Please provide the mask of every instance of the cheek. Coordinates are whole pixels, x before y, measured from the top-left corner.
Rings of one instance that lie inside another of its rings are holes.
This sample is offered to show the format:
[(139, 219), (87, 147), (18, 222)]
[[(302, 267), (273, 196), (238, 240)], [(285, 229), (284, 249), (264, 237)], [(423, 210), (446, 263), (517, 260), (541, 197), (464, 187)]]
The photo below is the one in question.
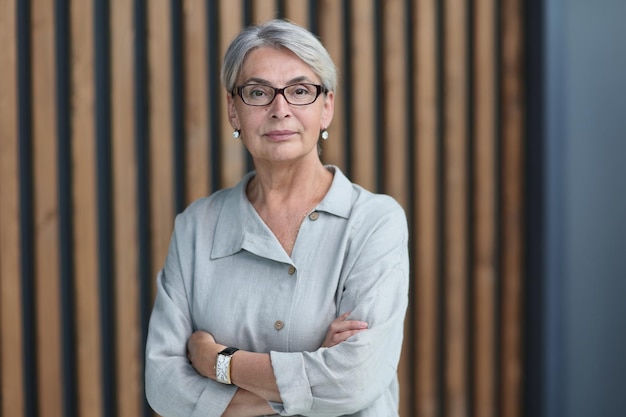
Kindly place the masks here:
[(258, 109), (258, 111), (239, 111), (238, 116), (242, 130), (245, 130), (253, 132), (257, 131), (264, 124), (267, 117), (267, 111), (263, 109)]

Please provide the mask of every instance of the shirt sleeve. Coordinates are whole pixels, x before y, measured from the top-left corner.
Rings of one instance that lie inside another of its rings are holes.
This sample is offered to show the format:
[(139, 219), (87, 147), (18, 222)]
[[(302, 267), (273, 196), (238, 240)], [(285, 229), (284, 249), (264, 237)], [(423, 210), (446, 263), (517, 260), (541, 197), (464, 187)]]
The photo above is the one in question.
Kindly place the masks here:
[(188, 361), (186, 355), (186, 344), (193, 330), (189, 307), (181, 271), (177, 240), (177, 233), (175, 229), (164, 268), (157, 275), (157, 284), (156, 297), (150, 320), (146, 348), (145, 386), (147, 399), (151, 407), (163, 417), (200, 416), (206, 417), (221, 416), (237, 390), (236, 386), (225, 385), (204, 377), (197, 372)]
[(352, 312), (350, 319), (367, 320), (369, 329), (331, 348), (321, 348), (312, 352), (271, 352), (272, 364), (283, 404), (271, 404), (280, 415), (300, 415), (326, 417), (351, 414), (366, 408), (381, 396), (389, 393), (393, 384), (397, 384), (397, 368), (402, 345), (405, 315), (408, 302), (409, 265), (408, 260), (408, 231), (404, 211), (395, 201), (388, 198), (392, 202), (367, 215), (364, 221), (353, 225), (353, 233), (361, 236), (351, 244), (347, 276), (340, 291), (338, 314), (348, 311)]

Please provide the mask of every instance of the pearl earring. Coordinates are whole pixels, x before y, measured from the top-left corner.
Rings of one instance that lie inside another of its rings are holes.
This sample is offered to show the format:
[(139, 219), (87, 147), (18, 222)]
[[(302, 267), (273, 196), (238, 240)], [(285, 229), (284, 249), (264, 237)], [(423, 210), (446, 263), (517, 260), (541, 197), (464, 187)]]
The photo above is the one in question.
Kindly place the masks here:
[(240, 131), (239, 129), (235, 129), (232, 133), (233, 138), (238, 139), (240, 136)]
[(327, 140), (329, 136), (329, 134), (327, 130), (325, 128), (321, 133), (321, 137), (323, 140)]

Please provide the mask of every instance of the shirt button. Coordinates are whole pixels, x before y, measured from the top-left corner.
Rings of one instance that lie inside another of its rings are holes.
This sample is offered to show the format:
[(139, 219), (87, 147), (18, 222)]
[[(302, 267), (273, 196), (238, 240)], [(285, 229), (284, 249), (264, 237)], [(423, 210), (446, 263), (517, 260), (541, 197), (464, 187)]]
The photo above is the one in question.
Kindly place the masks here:
[(288, 270), (288, 274), (291, 275), (292, 275), (296, 272), (296, 268), (294, 266), (290, 266)]
[(319, 212), (315, 211), (309, 215), (309, 219), (313, 221), (316, 221), (319, 217)]
[(284, 326), (284, 322), (280, 320), (277, 320), (274, 324), (275, 329), (280, 331)]

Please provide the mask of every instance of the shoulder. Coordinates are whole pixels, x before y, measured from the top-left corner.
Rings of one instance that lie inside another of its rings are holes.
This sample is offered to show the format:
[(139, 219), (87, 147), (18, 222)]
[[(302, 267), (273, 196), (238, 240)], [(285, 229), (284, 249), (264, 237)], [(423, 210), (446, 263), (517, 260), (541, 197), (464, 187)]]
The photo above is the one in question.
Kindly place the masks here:
[(334, 211), (339, 215), (345, 215), (345, 217), (352, 217), (356, 215), (380, 216), (383, 215), (398, 215), (404, 217), (404, 210), (400, 204), (391, 196), (370, 191), (358, 184), (353, 182), (336, 166), (329, 166), (334, 172), (334, 177), (333, 184), (327, 198), (329, 211)]
[(382, 221), (386, 222), (395, 220), (401, 223), (406, 223), (406, 217), (404, 209), (396, 199), (389, 195), (380, 193), (375, 193), (355, 183), (351, 183), (353, 200), (352, 205), (352, 211), (351, 215), (359, 217), (363, 217), (371, 222), (375, 222)]
[(392, 233), (406, 234), (407, 222), (405, 211), (401, 205), (390, 195), (379, 193), (375, 193), (351, 181), (336, 167), (335, 174), (336, 187), (331, 198), (338, 208), (337, 213), (345, 213), (349, 223), (351, 223), (353, 228), (365, 234), (383, 228)]
[(376, 213), (381, 215), (388, 214), (404, 216), (404, 208), (391, 196), (386, 194), (376, 193), (370, 191), (357, 184), (353, 184), (354, 194), (355, 196), (354, 207), (359, 210), (364, 210), (372, 213)]
[(405, 242), (408, 238), (408, 224), (405, 212), (402, 206), (391, 196), (384, 194), (373, 193), (355, 184), (355, 192), (356, 198), (350, 218), (354, 228), (358, 229), (360, 234), (367, 236), (372, 236), (376, 235), (390, 242), (397, 240)]

